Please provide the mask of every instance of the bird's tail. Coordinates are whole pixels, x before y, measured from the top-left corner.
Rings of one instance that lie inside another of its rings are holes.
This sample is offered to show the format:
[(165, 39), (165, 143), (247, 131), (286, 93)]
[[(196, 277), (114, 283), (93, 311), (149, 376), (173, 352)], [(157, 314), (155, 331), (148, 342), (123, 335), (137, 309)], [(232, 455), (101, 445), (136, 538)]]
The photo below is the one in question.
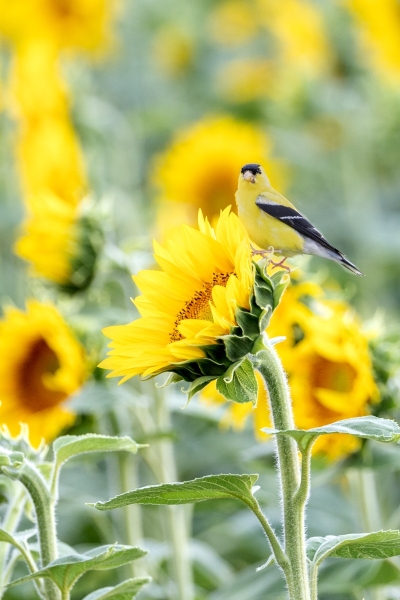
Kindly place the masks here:
[(359, 276), (362, 276), (363, 274), (356, 266), (347, 259), (345, 255), (338, 251), (338, 256), (336, 258), (337, 261), (350, 271), (355, 274)]

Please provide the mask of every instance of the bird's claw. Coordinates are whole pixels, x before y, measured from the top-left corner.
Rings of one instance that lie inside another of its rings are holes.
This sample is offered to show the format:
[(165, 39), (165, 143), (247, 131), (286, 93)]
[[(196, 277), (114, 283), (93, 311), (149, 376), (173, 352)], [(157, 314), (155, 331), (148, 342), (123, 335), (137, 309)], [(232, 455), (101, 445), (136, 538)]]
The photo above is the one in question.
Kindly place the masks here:
[(292, 272), (289, 266), (285, 264), (286, 258), (285, 256), (280, 262), (274, 262), (271, 258), (272, 254), (280, 252), (276, 250), (271, 246), (265, 250), (257, 250), (251, 245), (252, 256), (260, 256), (267, 260), (267, 266), (272, 265), (272, 268), (277, 268), (279, 267), (285, 270), (289, 274)]

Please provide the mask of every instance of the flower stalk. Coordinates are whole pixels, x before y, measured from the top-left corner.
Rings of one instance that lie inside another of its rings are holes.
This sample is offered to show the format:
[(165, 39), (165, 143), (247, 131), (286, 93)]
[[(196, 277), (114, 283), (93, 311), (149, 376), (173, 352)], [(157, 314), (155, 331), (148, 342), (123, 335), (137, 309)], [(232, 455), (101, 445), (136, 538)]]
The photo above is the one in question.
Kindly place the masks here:
[[(20, 468), (7, 467), (2, 470), (11, 477), (19, 480), (28, 492), (30, 496), (35, 509), (37, 525), (41, 564), (42, 568), (57, 558), (57, 542), (55, 512), (55, 503), (52, 497), (44, 479), (36, 467), (26, 459)], [(43, 585), (43, 589), (46, 600), (60, 600), (60, 592), (54, 582), (45, 578)]]
[[(290, 600), (310, 600), (311, 596), (306, 554), (305, 519), (305, 508), (308, 496), (309, 484), (309, 459), (307, 455), (303, 457), (303, 469), (300, 468), (297, 446), (294, 440), (287, 436), (277, 436), (276, 445), (283, 511), (284, 545), (284, 551), (291, 567), (285, 573)], [(290, 394), (285, 374), (277, 354), (268, 339), (264, 335), (256, 340), (252, 352), (256, 355), (256, 368), (262, 376), (268, 391), (274, 429), (282, 430), (294, 428), (293, 414), (291, 405)]]

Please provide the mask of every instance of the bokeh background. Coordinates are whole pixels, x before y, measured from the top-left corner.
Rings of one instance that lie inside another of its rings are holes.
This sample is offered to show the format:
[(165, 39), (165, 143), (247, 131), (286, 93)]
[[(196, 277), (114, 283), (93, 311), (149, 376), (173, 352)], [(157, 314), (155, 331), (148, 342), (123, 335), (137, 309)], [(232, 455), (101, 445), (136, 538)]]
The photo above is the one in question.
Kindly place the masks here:
[[(400, 316), (400, 4), (395, 0), (199, 0), (195, 2), (142, 0), (0, 0), (0, 301), (24, 310), (27, 297), (54, 304), (85, 347), (88, 365), (85, 384), (67, 406), (77, 416), (71, 432), (99, 431), (131, 434), (137, 441), (153, 444), (154, 456), (142, 455), (128, 470), (122, 459), (83, 460), (70, 466), (64, 474), (59, 521), (61, 540), (76, 547), (143, 539), (151, 554), (140, 568), (155, 579), (139, 596), (144, 599), (177, 599), (167, 512), (157, 508), (136, 509), (128, 515), (96, 514), (83, 504), (117, 494), (125, 486), (145, 485), (167, 477), (182, 480), (213, 473), (260, 472), (263, 483), (260, 494), (276, 527), (279, 513), (272, 444), (256, 442), (250, 421), (239, 431), (220, 426), (224, 406), (211, 407), (195, 398), (185, 410), (179, 389), (169, 391), (165, 400), (151, 383), (134, 381), (119, 387), (94, 367), (106, 352), (102, 326), (132, 321), (136, 313), (128, 298), (136, 294), (130, 275), (152, 264), (152, 238), (164, 239), (180, 222), (194, 224), (199, 206), (212, 220), (223, 207), (233, 203), (239, 169), (246, 162), (263, 162), (270, 173), (272, 184), (287, 195), (314, 224), (362, 270), (366, 277), (356, 278), (339, 267), (316, 258), (294, 260), (314, 281), (340, 290), (341, 297), (353, 305), (364, 322), (384, 324), (390, 334), (399, 330)], [(285, 598), (279, 575), (275, 568), (254, 572), (269, 556), (265, 540), (252, 515), (226, 501), (200, 504), (185, 513), (193, 538), (181, 548), (193, 566), (196, 599), (219, 600)], [(400, 526), (399, 456), (396, 448), (379, 452), (371, 445), (365, 470), (365, 456), (321, 467), (316, 460), (308, 529), (311, 536)], [(321, 575), (322, 600), (400, 599), (400, 569), (395, 560), (375, 563), (336, 560), (327, 564)], [(378, 506), (371, 514), (356, 500), (363, 485)], [(35, 598), (33, 586), (7, 591), (6, 599)], [(77, 586), (76, 600), (94, 588), (89, 575)], [(9, 427), (22, 419), (17, 411), (6, 417)], [(18, 344), (22, 338), (7, 331), (7, 338)], [(175, 452), (176, 465), (162, 460)], [(104, 573), (102, 584), (117, 582)], [(66, 398), (78, 384), (62, 391)], [(0, 360), (6, 364), (5, 343)]]

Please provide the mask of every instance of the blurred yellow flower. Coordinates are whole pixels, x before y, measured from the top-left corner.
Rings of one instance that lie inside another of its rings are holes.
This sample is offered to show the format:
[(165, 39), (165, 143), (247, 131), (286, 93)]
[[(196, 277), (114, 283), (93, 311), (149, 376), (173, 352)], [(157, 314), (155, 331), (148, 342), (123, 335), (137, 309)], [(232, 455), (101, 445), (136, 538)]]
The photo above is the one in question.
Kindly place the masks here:
[(47, 192), (47, 194), (30, 197), (30, 210), (27, 218), (22, 227), (21, 237), (16, 241), (15, 250), (17, 255), (31, 263), (31, 271), (32, 275), (44, 277), (58, 284), (65, 284), (69, 281), (72, 270), (72, 261), (79, 251), (78, 244), (78, 209), (71, 204)]
[(17, 155), (19, 159), (22, 179), (26, 194), (26, 203), (30, 206), (30, 197), (48, 193), (55, 195), (75, 206), (79, 203), (86, 191), (86, 178), (81, 150), (72, 125), (68, 120), (53, 118), (49, 115), (45, 118), (33, 120), (23, 124), (17, 147)]
[(332, 59), (331, 50), (327, 39), (321, 14), (314, 4), (306, 0), (257, 0), (257, 15), (263, 25), (276, 38), (277, 46), (276, 59), (284, 65), (292, 67), (295, 72), (301, 71), (305, 76), (316, 76), (324, 73), (330, 65)]
[(163, 73), (172, 77), (177, 77), (186, 73), (191, 64), (193, 59), (194, 47), (193, 36), (176, 25), (168, 23), (158, 29), (152, 41), (152, 55), (153, 61), (158, 69)]
[[(284, 188), (284, 168), (280, 162), (271, 158), (272, 142), (259, 128), (227, 116), (206, 118), (178, 134), (169, 147), (163, 153), (156, 157), (155, 164), (152, 170), (154, 184), (158, 189), (159, 202), (162, 216), (169, 210), (175, 212), (174, 203), (185, 204), (185, 215), (192, 215), (189, 222), (193, 223), (199, 207), (210, 218), (218, 215), (220, 210), (229, 205), (234, 205), (234, 195), (237, 189), (238, 176), (242, 165), (251, 162), (263, 163), (274, 185), (279, 189)], [(164, 232), (166, 227), (159, 217), (159, 226)]]
[[(267, 332), (270, 337), (286, 336), (286, 340), (277, 345), (277, 350), (289, 378), (296, 427), (307, 429), (320, 426), (339, 420), (366, 415), (369, 411), (369, 405), (378, 399), (378, 390), (373, 378), (371, 361), (367, 340), (355, 315), (345, 303), (325, 299), (320, 287), (310, 282), (291, 283), (283, 296), (280, 304), (274, 312)], [(237, 405), (232, 402), (224, 421), (241, 428), (249, 415), (253, 415), (255, 434), (261, 440), (266, 438), (259, 430), (271, 425), (266, 392), (260, 379), (257, 405), (253, 412), (252, 405)], [(331, 460), (339, 459), (358, 449), (359, 439), (345, 435), (329, 435), (319, 437), (314, 447), (314, 454), (320, 454)], [(208, 403), (214, 400), (223, 401), (212, 382), (201, 394)]]
[(19, 118), (30, 119), (39, 119), (49, 114), (52, 118), (69, 118), (69, 105), (66, 85), (63, 80), (59, 63), (59, 50), (46, 40), (40, 39), (19, 45), (14, 52), (10, 76), (8, 102), (10, 111)]
[(239, 58), (231, 61), (220, 70), (218, 74), (218, 88), (225, 99), (232, 102), (246, 102), (256, 100), (270, 95), (271, 86), (274, 86), (275, 67), (274, 63), (270, 59), (258, 58)]
[(29, 425), (31, 443), (37, 447), (43, 437), (47, 441), (51, 441), (65, 428), (71, 425), (75, 419), (75, 414), (63, 407), (63, 403), (81, 386), (87, 376), (84, 350), (54, 306), (31, 300), (27, 302), (26, 312), (13, 308), (6, 308), (4, 317), (0, 322), (0, 354), (2, 358), (0, 362), (0, 424), (7, 426), (12, 435), (18, 435), (21, 422)]
[(14, 0), (10, 2), (6, 0), (0, 0), (0, 34), (16, 45), (35, 39), (49, 39), (57, 48), (82, 49), (89, 51), (96, 50), (108, 42), (110, 37), (109, 24), (119, 4), (118, 0)]
[(136, 375), (152, 375), (173, 369), (180, 362), (199, 359), (205, 356), (202, 347), (216, 344), (219, 336), (229, 333), (232, 326), (236, 325), (235, 314), (236, 307), (248, 308), (253, 278), (249, 239), (243, 226), (236, 215), (230, 213), (228, 208), (222, 212), (214, 231), (199, 210), (199, 230), (183, 225), (163, 248), (155, 242), (155, 258), (162, 271), (142, 271), (133, 279), (143, 293), (134, 302), (142, 317), (127, 325), (108, 327), (103, 331), (111, 340), (109, 356), (99, 366), (113, 371), (108, 377), (123, 376), (122, 382)]
[(374, 70), (388, 80), (398, 84), (400, 75), (400, 13), (398, 0), (381, 0), (377, 2), (373, 0), (344, 0), (357, 21), (358, 26), (357, 31), (360, 42), (360, 56), (363, 61), (367, 60)]
[(243, 2), (243, 0), (227, 0), (218, 4), (212, 13), (209, 20), (209, 28), (212, 39), (218, 43), (225, 46), (237, 46), (248, 42), (257, 35), (260, 28), (259, 21), (255, 16), (254, 9), (255, 7), (253, 2)]

